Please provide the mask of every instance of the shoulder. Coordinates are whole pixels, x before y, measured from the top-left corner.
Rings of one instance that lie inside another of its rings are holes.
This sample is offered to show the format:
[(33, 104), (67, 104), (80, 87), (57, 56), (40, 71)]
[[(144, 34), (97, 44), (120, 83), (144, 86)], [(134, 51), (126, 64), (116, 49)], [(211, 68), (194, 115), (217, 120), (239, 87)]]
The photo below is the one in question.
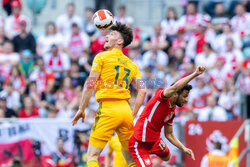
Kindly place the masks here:
[(94, 61), (101, 61), (99, 60), (103, 61), (107, 60), (107, 58), (110, 52), (108, 51), (103, 51), (105, 52), (101, 52), (97, 54), (94, 58)]
[(85, 32), (81, 32), (81, 38), (87, 39), (86, 38), (88, 39), (89, 38), (87, 34)]
[(164, 90), (166, 89), (162, 88), (158, 88), (156, 91), (154, 96), (161, 100), (168, 100), (169, 98), (163, 96)]
[(57, 19), (57, 21), (63, 21), (66, 17), (66, 15), (64, 14), (60, 15), (59, 15)]
[(110, 51), (104, 51), (99, 53), (95, 56), (95, 60), (97, 58), (103, 58), (101, 59), (106, 58), (107, 55), (111, 53)]
[(61, 52), (62, 58), (64, 59), (68, 59), (69, 55), (64, 52)]
[(246, 14), (246, 17), (250, 18), (250, 13), (248, 11)]
[(142, 55), (143, 59), (146, 57), (150, 57), (152, 55), (152, 51), (148, 50), (150, 51), (146, 51), (143, 55), (143, 57)]
[(45, 39), (46, 38), (44, 34), (41, 34), (38, 38), (38, 42), (43, 42)]
[(25, 15), (21, 14), (20, 17), (20, 19), (25, 19), (23, 20), (29, 21), (29, 17)]
[(168, 56), (167, 53), (161, 50), (159, 50), (157, 54), (158, 54), (163, 57), (164, 57), (164, 58)]
[(168, 21), (169, 20), (165, 19), (161, 21), (161, 26), (163, 27), (167, 26), (168, 22)]
[(81, 22), (81, 17), (77, 15), (74, 15), (73, 18), (73, 20)]
[(14, 19), (13, 15), (8, 16), (5, 20), (6, 22), (11, 21)]

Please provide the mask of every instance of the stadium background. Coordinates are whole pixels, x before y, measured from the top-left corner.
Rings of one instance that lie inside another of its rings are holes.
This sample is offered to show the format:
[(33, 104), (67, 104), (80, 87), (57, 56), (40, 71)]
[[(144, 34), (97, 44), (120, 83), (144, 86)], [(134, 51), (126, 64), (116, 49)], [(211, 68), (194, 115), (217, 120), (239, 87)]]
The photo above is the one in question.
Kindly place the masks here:
[[(247, 158), (247, 146), (249, 148), (249, 124), (248, 120), (250, 113), (249, 105), (250, 89), (250, 66), (249, 33), (250, 17), (247, 12), (242, 18), (236, 19), (234, 11), (236, 3), (243, 3), (249, 13), (249, 1), (241, 1), (218, 0), (214, 1), (194, 1), (198, 13), (192, 22), (184, 24), (187, 19), (185, 15), (187, 0), (172, 1), (168, 0), (131, 0), (111, 1), (107, 0), (100, 6), (112, 11), (115, 16), (119, 15), (118, 10), (126, 9), (125, 22), (133, 26), (136, 42), (128, 49), (123, 51), (139, 66), (148, 87), (148, 93), (144, 105), (148, 101), (157, 87), (167, 87), (177, 79), (190, 73), (194, 68), (195, 64), (209, 65), (209, 69), (206, 74), (193, 82), (194, 90), (190, 94), (189, 104), (179, 110), (175, 120), (174, 131), (181, 140), (194, 150), (197, 161), (191, 161), (169, 143), (168, 144), (173, 155), (167, 166), (199, 166), (204, 155), (209, 152), (213, 151), (213, 144), (217, 141), (221, 142), (225, 153), (229, 151), (231, 139), (239, 139), (239, 143), (235, 147), (239, 150), (237, 158), (240, 162), (240, 166), (250, 165), (250, 157)], [(10, 166), (14, 163), (22, 162), (24, 166), (69, 166), (73, 164), (83, 166), (87, 148), (88, 135), (98, 106), (93, 96), (86, 112), (86, 124), (78, 123), (77, 127), (72, 127), (70, 121), (79, 104), (80, 90), (86, 78), (95, 53), (101, 51), (104, 33), (96, 32), (91, 38), (91, 32), (87, 36), (82, 25), (86, 19), (85, 12), (86, 7), (95, 8), (97, 1), (85, 0), (59, 0), (22, 0), (21, 12), (24, 16), (15, 23), (1, 7), (0, 10), (0, 42), (0, 76), (1, 80), (0, 93), (0, 115), (1, 119), (0, 130), (0, 164), (4, 166)], [(75, 4), (75, 15), (79, 16), (76, 26), (80, 26), (83, 54), (75, 56), (69, 51), (70, 38), (67, 32), (62, 35), (59, 29), (59, 25), (63, 27), (68, 22), (58, 21), (60, 16), (66, 13), (67, 4), (72, 2)], [(27, 31), (32, 33), (36, 42), (29, 38), (28, 47), (14, 36), (19, 35), (20, 29), (5, 25), (16, 23), (18, 27), (27, 25)], [(54, 66), (64, 66), (62, 67), (51, 67), (50, 50), (52, 44), (56, 44), (63, 61)], [(213, 12), (213, 5), (222, 1), (227, 14), (216, 15)], [(170, 6), (176, 10), (177, 19), (172, 22), (166, 21), (166, 14)], [(47, 36), (45, 35), (45, 26), (50, 21), (54, 22), (58, 30)], [(47, 71), (45, 82), (38, 72), (38, 63), (42, 67), (43, 60)], [(234, 45), (233, 50), (226, 50), (226, 38), (232, 38)], [(154, 157), (154, 166), (167, 165)], [(232, 26), (229, 33), (221, 27), (228, 24)], [(218, 62), (222, 62), (224, 70), (217, 72)], [(58, 148), (64, 144), (64, 155), (58, 153)], [(133, 89), (131, 89), (132, 95), (130, 102), (132, 107), (135, 96)], [(99, 161), (104, 164), (104, 158), (107, 152), (107, 147)], [(211, 43), (212, 50), (202, 47), (206, 43)], [(207, 59), (202, 59), (206, 50), (209, 55)], [(156, 59), (151, 53), (157, 49)], [(155, 31), (160, 32), (159, 37), (155, 36)], [(208, 114), (212, 108), (215, 114)], [(173, 29), (165, 29), (173, 24)], [(211, 25), (223, 24), (223, 26), (211, 26)], [(211, 17), (204, 14), (208, 11)], [(186, 26), (190, 26), (192, 30), (188, 30)], [(111, 2), (111, 8), (106, 5)], [(74, 61), (69, 60), (69, 54)], [(2, 0), (2, 4), (9, 1)], [(19, 70), (22, 72), (10, 72)], [(160, 48), (155, 47), (157, 43)], [(216, 28), (216, 32), (211, 30)], [(13, 43), (15, 47), (12, 51)], [(32, 113), (28, 113), (31, 108)]]

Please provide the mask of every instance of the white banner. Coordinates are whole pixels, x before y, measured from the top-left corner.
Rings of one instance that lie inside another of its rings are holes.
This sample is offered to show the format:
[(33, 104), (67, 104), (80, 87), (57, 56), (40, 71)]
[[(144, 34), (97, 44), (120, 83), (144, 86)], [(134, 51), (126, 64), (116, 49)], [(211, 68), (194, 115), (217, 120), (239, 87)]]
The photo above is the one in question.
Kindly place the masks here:
[(89, 125), (79, 122), (76, 127), (73, 127), (70, 119), (37, 119), (31, 118), (33, 119), (0, 119), (0, 144), (7, 144), (17, 142), (23, 139), (29, 139), (39, 141), (41, 144), (41, 150), (44, 155), (49, 154), (52, 152), (56, 151), (57, 147), (57, 139), (62, 137), (65, 141), (65, 150), (72, 153), (73, 145), (73, 137), (75, 130), (85, 130), (90, 129)]

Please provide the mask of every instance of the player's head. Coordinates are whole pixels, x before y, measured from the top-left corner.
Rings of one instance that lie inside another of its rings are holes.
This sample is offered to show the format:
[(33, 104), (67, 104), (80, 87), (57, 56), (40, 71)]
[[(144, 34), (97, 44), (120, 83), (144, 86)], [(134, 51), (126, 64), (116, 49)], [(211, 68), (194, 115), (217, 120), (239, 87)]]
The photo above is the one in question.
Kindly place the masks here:
[(117, 22), (116, 23), (116, 24), (111, 27), (110, 30), (113, 30), (107, 35), (106, 36), (106, 41), (104, 47), (106, 49), (111, 49), (115, 47), (122, 48), (126, 47), (127, 46), (132, 42), (133, 36), (132, 29), (128, 27), (124, 24)]
[(188, 100), (189, 91), (192, 89), (192, 86), (188, 84), (186, 85), (171, 97), (174, 98), (175, 104), (176, 105), (179, 107), (182, 107)]

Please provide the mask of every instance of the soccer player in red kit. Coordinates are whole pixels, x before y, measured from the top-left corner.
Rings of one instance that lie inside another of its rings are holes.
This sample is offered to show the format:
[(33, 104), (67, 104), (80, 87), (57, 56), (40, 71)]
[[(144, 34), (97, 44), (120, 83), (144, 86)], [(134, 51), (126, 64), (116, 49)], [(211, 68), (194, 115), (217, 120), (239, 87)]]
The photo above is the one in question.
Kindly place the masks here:
[(173, 85), (166, 89), (162, 88), (156, 90), (154, 97), (147, 103), (144, 109), (136, 123), (133, 136), (129, 139), (129, 151), (133, 158), (137, 167), (152, 167), (152, 163), (150, 159), (150, 154), (155, 154), (161, 158), (162, 160), (167, 161), (170, 159), (170, 152), (167, 146), (162, 139), (160, 135), (162, 127), (164, 126), (164, 130), (165, 136), (171, 143), (188, 155), (194, 160), (195, 158), (193, 153), (191, 149), (185, 147), (177, 138), (174, 134), (172, 126), (175, 115), (175, 111), (176, 105), (181, 108), (188, 100), (189, 91), (192, 89), (192, 86), (188, 84), (191, 80), (200, 75), (207, 69), (203, 66), (198, 66), (194, 72), (188, 76), (177, 81)]

